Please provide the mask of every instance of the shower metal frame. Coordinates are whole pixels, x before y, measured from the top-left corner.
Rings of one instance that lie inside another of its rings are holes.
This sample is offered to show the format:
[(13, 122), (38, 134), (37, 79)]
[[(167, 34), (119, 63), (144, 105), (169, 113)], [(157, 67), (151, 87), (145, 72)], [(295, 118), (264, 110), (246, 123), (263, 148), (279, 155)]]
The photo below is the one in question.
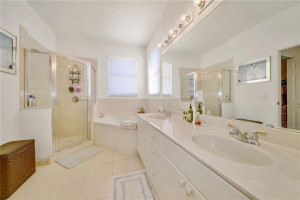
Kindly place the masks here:
[[(60, 152), (65, 151), (73, 147), (87, 142), (91, 140), (93, 112), (93, 105), (95, 104), (95, 100), (92, 95), (92, 69), (96, 73), (94, 66), (90, 62), (79, 59), (69, 56), (64, 55), (49, 51), (41, 51), (37, 49), (24, 49), (24, 59), (25, 64), (24, 69), (24, 108), (29, 109), (28, 103), (28, 99), (29, 91), (28, 93), (29, 76), (28, 65), (29, 67), (28, 58), (29, 53), (49, 54), (49, 72), (50, 93), (51, 91), (49, 105), (41, 106), (35, 106), (35, 108), (51, 108), (51, 112), (52, 134), (52, 156)], [(86, 72), (87, 94), (87, 107), (88, 111), (87, 118), (88, 127), (87, 134), (87, 139), (78, 142), (59, 149), (57, 149), (57, 110), (56, 105), (57, 107), (56, 94), (57, 90), (56, 67), (56, 57), (59, 57), (78, 62), (86, 66)], [(97, 95), (94, 93), (94, 97)]]
[[(51, 81), (51, 91), (52, 113), (52, 155), (54, 155), (60, 152), (65, 151), (73, 147), (91, 140), (92, 123), (93, 105), (94, 102), (92, 98), (91, 89), (91, 78), (92, 70), (96, 71), (90, 62), (89, 62), (69, 56), (64, 55), (56, 53), (52, 53), (51, 58), (52, 62), (51, 63)], [(86, 69), (87, 93), (87, 106), (88, 111), (87, 120), (88, 126), (87, 135), (87, 139), (75, 143), (59, 149), (57, 149), (57, 110), (56, 106), (58, 105), (56, 99), (57, 92), (56, 69), (57, 67), (56, 58), (59, 57), (78, 62), (85, 65), (86, 67), (85, 71)]]

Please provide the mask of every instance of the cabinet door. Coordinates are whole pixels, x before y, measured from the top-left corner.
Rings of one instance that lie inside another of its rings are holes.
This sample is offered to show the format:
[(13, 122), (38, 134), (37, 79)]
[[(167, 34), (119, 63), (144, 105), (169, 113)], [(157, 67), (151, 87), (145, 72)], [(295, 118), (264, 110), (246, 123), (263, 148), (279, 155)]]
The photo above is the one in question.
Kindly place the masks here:
[(205, 199), (200, 192), (195, 189), (191, 183), (187, 180), (185, 176), (178, 171), (174, 164), (169, 161), (165, 156), (162, 156), (162, 177), (163, 183), (162, 185), (163, 193), (162, 195), (164, 200), (201, 200)]
[(147, 164), (147, 155), (148, 143), (148, 139), (146, 135), (143, 131), (139, 130), (137, 132), (137, 150), (145, 167), (147, 168), (148, 167)]

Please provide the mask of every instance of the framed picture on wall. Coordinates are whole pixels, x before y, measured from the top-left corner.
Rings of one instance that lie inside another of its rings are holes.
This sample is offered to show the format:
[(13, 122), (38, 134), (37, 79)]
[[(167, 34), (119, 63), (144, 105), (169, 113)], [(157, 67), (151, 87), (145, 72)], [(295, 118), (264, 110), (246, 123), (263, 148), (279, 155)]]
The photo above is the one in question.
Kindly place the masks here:
[(16, 59), (17, 41), (17, 37), (5, 30), (1, 28), (0, 29), (0, 56), (1, 54), (0, 61), (0, 71), (3, 72), (12, 74), (16, 74)]
[(239, 64), (237, 67), (237, 84), (253, 83), (258, 82), (270, 81), (270, 70), (271, 64), (270, 66), (271, 58), (272, 57), (267, 57), (259, 59), (258, 59), (243, 63)]

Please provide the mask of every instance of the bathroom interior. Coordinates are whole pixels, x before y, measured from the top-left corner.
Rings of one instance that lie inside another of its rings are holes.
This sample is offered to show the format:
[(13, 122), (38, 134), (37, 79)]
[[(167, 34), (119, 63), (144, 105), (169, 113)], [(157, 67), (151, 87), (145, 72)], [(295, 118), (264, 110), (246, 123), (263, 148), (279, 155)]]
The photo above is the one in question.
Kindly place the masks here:
[(149, 200), (280, 199), (285, 200), (300, 199), (300, 0), (270, 0), (254, 1), (244, 0), (120, 1), (0, 1), (1, 14), (0, 101), (1, 106), (0, 135), (0, 199), (40, 199)]

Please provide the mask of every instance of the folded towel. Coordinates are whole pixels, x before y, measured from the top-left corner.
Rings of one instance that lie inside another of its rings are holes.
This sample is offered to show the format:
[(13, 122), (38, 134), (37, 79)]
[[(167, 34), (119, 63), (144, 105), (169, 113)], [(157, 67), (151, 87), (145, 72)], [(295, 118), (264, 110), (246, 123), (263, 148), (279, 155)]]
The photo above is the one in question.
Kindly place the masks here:
[(128, 120), (121, 120), (120, 123), (121, 126), (129, 128), (134, 128), (135, 130), (137, 123), (136, 121)]

